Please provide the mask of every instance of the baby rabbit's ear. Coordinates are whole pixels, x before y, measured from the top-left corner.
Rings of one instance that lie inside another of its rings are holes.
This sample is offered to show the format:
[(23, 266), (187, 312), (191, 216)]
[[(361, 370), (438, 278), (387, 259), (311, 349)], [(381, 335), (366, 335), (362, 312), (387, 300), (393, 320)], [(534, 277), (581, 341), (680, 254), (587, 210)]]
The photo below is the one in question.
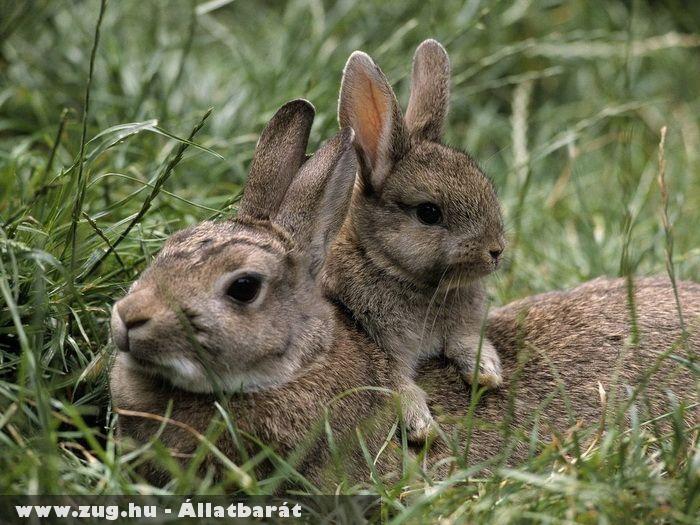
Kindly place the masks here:
[(315, 113), (313, 105), (304, 99), (297, 99), (282, 106), (269, 121), (262, 133), (256, 146), (242, 200), (238, 210), (238, 217), (266, 220), (275, 215), (294, 176), (304, 161), (309, 136)]
[(450, 63), (447, 53), (443, 46), (435, 40), (429, 39), (421, 43), (414, 54), (410, 97), (406, 115), (406, 122), (408, 129), (411, 134), (424, 140), (436, 142), (441, 139), (443, 126), (447, 113), (449, 102)]
[(373, 189), (380, 190), (386, 177), (395, 163), (406, 153), (409, 143), (405, 123), (393, 91), (383, 73), (367, 54), (356, 50), (348, 60), (345, 67), (340, 92), (338, 115), (340, 126), (353, 128), (356, 134), (355, 140), (360, 154), (361, 168), (364, 183), (369, 183)]
[(343, 128), (339, 133), (329, 140), (303, 165), (299, 173), (290, 186), (278, 213), (275, 222), (289, 232), (301, 249), (310, 255), (310, 272), (315, 276), (321, 267), (330, 246), (343, 223), (349, 207), (357, 169), (357, 160), (353, 145), (354, 133), (351, 128)]

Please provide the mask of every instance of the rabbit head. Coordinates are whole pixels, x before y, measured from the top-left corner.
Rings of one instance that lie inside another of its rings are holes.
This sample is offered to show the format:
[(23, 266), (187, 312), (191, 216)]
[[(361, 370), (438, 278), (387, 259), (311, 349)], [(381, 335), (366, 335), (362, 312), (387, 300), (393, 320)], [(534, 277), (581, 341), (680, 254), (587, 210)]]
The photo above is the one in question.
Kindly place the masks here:
[(339, 100), (339, 123), (354, 128), (360, 175), (348, 221), (351, 229), (369, 255), (383, 266), (414, 282), (434, 285), (439, 282), (457, 285), (488, 274), (498, 267), (504, 245), (503, 226), (499, 202), (491, 182), (468, 154), (439, 143), (448, 106), (450, 66), (446, 50), (435, 40), (427, 40), (418, 47), (414, 57), (410, 98), (405, 118), (402, 114), (393, 91), (384, 74), (368, 55), (359, 51), (352, 54), (345, 66)]
[(169, 239), (151, 265), (131, 287), (128, 294), (114, 305), (111, 322), (113, 339), (118, 349), (128, 355), (129, 366), (162, 378), (177, 387), (191, 392), (253, 391), (287, 383), (325, 344), (331, 324), (327, 322), (331, 307), (322, 298), (314, 280), (329, 245), (344, 220), (354, 182), (356, 167), (352, 130), (344, 129), (307, 161), (305, 151), (314, 115), (314, 107), (302, 99), (285, 104), (266, 126), (257, 145), (242, 200), (235, 221), (206, 222), (177, 233)]

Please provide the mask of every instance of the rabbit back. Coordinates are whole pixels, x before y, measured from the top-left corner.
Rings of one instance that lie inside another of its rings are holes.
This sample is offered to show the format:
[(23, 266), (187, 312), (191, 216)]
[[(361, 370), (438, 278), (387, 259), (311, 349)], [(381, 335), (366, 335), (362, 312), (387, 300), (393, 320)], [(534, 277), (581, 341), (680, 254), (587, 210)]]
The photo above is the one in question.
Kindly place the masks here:
[[(469, 463), (477, 463), (496, 457), (506, 449), (506, 435), (518, 435), (517, 444), (506, 461), (512, 464), (526, 458), (529, 452), (529, 435), (537, 423), (541, 442), (549, 442), (554, 433), (564, 434), (578, 424), (591, 441), (591, 433), (603, 419), (604, 410), (599, 385), (610, 402), (614, 389), (619, 403), (630, 403), (631, 393), (645, 385), (633, 402), (642, 422), (662, 415), (674, 409), (668, 393), (690, 405), (685, 414), (687, 425), (696, 425), (700, 417), (698, 402), (698, 376), (683, 361), (700, 352), (700, 284), (684, 281), (677, 284), (688, 336), (687, 347), (681, 343), (682, 333), (671, 282), (663, 277), (637, 279), (634, 288), (639, 344), (631, 344), (632, 323), (628, 303), (627, 285), (624, 279), (598, 278), (569, 291), (551, 292), (526, 298), (493, 310), (489, 317), (486, 333), (498, 350), (502, 360), (506, 387), (485, 393), (477, 405), (475, 416), (480, 423), (475, 424), (470, 442)], [(428, 393), (443, 430), (462, 446), (467, 441), (462, 428), (449, 422), (462, 419), (469, 411), (470, 400), (455, 369), (444, 361), (434, 360), (421, 369), (418, 382)], [(437, 442), (430, 451), (432, 463), (453, 454), (445, 443)], [(660, 428), (668, 428), (669, 420), (661, 418)], [(630, 423), (627, 409), (626, 424)]]

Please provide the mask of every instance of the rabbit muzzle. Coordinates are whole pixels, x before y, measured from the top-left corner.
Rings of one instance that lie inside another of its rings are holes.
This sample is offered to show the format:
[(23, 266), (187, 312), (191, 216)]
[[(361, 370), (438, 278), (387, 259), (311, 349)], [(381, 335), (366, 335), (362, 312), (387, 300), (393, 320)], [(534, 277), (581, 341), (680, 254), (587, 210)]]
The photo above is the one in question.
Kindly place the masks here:
[(115, 345), (121, 352), (131, 352), (135, 350), (140, 354), (138, 346), (132, 343), (148, 339), (154, 324), (153, 320), (165, 311), (165, 307), (161, 305), (150, 289), (146, 288), (129, 293), (126, 297), (116, 302), (112, 310), (111, 323), (112, 338)]

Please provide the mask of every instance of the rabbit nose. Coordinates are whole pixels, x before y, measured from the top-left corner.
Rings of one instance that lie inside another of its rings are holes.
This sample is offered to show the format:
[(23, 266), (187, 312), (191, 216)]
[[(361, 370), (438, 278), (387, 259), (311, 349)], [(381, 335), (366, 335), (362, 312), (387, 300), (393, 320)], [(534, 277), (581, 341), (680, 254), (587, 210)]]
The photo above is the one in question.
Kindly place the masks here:
[(118, 302), (115, 306), (116, 311), (123, 322), (127, 330), (131, 330), (139, 327), (147, 323), (151, 318), (151, 316), (148, 308), (143, 308), (145, 306), (136, 301), (130, 301), (128, 297), (123, 300)]
[(135, 329), (147, 323), (151, 319), (148, 317), (139, 317), (135, 318), (130, 318), (127, 320), (123, 320), (127, 330)]
[(152, 295), (148, 290), (142, 290), (128, 295), (116, 303), (113, 308), (111, 320), (111, 325), (113, 340), (118, 349), (124, 352), (130, 351), (129, 338), (129, 332), (147, 324), (151, 319), (157, 307)]

